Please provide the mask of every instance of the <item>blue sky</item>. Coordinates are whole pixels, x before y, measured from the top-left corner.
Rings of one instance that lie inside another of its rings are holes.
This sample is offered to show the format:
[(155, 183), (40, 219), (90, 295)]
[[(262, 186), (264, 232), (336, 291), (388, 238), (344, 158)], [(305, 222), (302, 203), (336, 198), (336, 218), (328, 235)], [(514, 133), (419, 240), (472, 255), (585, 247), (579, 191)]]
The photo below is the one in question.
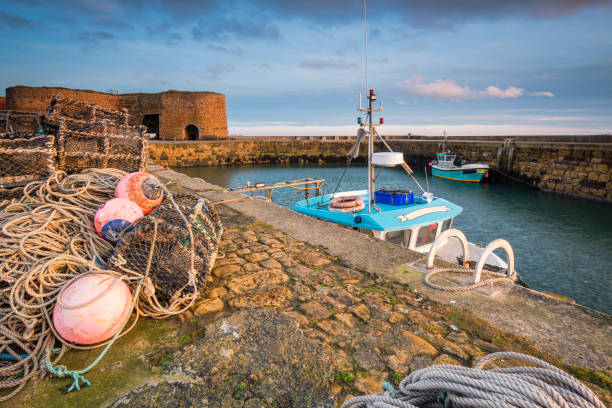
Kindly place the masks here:
[[(363, 4), (360, 0), (312, 0), (305, 2), (274, 0), (239, 1), (181, 0), (67, 0), (56, 2), (38, 0), (0, 1), (0, 90), (17, 84), (35, 86), (58, 86), (105, 91), (112, 88), (122, 93), (163, 91), (169, 89), (222, 92), (226, 97), (230, 133), (248, 135), (355, 134), (359, 91), (364, 93)], [(385, 134), (419, 134), (440, 135), (445, 128), (450, 135), (489, 134), (612, 134), (612, 1), (588, 0), (492, 0), (440, 1), (383, 0), (368, 2), (369, 82), (384, 102)]]

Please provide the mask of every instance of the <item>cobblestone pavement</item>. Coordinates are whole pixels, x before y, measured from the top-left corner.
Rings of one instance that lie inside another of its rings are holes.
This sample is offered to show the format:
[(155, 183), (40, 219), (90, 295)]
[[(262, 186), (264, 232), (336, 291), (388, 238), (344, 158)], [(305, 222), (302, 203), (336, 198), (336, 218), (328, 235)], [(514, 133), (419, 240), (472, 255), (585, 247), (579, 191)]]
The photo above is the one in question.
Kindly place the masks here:
[[(454, 309), (451, 305), (442, 305), (422, 295), (408, 286), (395, 282), (387, 282), (362, 270), (349, 267), (339, 259), (327, 254), (319, 248), (304, 243), (268, 225), (248, 219), (242, 219), (230, 209), (220, 207), (226, 227), (220, 247), (226, 257), (217, 261), (199, 302), (194, 306), (193, 313), (197, 316), (226, 315), (236, 310), (269, 307), (279, 308), (298, 323), (305, 335), (319, 344), (330, 358), (335, 374), (331, 389), (338, 402), (348, 395), (380, 392), (382, 381), (389, 381), (396, 384), (411, 371), (434, 364), (450, 364), (473, 366), (479, 358), (491, 352), (503, 350), (513, 350), (536, 355), (556, 364), (562, 365), (556, 356), (542, 353), (526, 340), (514, 334), (504, 333), (476, 317)], [(609, 398), (609, 392), (591, 384), (599, 394)]]

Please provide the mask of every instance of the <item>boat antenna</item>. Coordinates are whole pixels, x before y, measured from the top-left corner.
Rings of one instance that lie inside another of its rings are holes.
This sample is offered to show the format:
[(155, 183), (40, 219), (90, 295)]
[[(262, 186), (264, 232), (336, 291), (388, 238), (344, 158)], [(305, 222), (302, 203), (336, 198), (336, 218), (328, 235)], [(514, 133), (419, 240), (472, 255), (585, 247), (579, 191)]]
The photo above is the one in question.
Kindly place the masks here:
[(364, 32), (365, 54), (365, 86), (366, 96), (369, 88), (368, 79), (368, 54), (367, 33), (367, 7), (366, 0), (363, 1), (364, 7)]
[(427, 188), (427, 192), (431, 191), (430, 190), (428, 179), (428, 171), (427, 166), (424, 167), (426, 180)]

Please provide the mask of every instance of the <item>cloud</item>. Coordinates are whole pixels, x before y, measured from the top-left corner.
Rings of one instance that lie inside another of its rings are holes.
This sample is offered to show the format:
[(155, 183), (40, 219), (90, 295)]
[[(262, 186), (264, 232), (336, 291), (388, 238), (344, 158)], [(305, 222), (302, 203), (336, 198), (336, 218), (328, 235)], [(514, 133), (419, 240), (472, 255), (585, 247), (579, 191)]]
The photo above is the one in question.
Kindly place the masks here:
[(147, 25), (145, 28), (147, 35), (152, 38), (157, 38), (163, 40), (166, 45), (173, 46), (178, 44), (182, 39), (182, 35), (177, 32), (173, 30), (173, 24), (167, 23), (163, 23), (152, 25)]
[(216, 64), (207, 68), (207, 72), (209, 73), (208, 77), (215, 79), (221, 79), (221, 74), (228, 73), (234, 71), (235, 67), (233, 65), (229, 64), (218, 63)]
[[(533, 18), (553, 18), (574, 13), (582, 9), (603, 8), (609, 4), (610, 0), (540, 0), (536, 1), (524, 0), (509, 1), (505, 0), (468, 0), (464, 1), (448, 0), (427, 1), (417, 0), (380, 0), (376, 5), (368, 8), (368, 14), (369, 20), (375, 21), (385, 14), (393, 14), (405, 22), (430, 30), (448, 30), (457, 25), (476, 20), (489, 19), (493, 20), (515, 16), (527, 16)], [(306, 2), (279, 0), (254, 0), (255, 5), (283, 18), (293, 18), (305, 20), (322, 25), (333, 23), (346, 23), (361, 19), (363, 15), (362, 3), (351, 0), (310, 0)]]
[(494, 98), (504, 99), (511, 98), (516, 98), (522, 96), (524, 93), (524, 89), (511, 86), (503, 90), (497, 87), (493, 86), (489, 86), (486, 90), (480, 93), (480, 95), (493, 97)]
[(236, 38), (240, 40), (257, 39), (280, 39), (280, 33), (276, 24), (263, 18), (259, 20), (252, 18), (248, 20), (244, 19), (229, 18), (212, 19), (200, 20), (192, 29), (191, 33), (194, 40), (199, 41), (215, 41), (222, 42), (232, 38)]
[(232, 55), (240, 56), (244, 54), (243, 53), (242, 50), (238, 49), (233, 49), (225, 47), (220, 45), (210, 43), (212, 44), (207, 44), (207, 48), (212, 50), (215, 51), (223, 52)]
[(346, 69), (356, 67), (356, 64), (344, 60), (331, 58), (326, 60), (318, 59), (311, 59), (305, 60), (300, 63), (300, 67), (320, 70), (327, 69)]
[(482, 91), (473, 90), (467, 85), (463, 86), (459, 85), (453, 80), (436, 80), (432, 82), (425, 82), (423, 77), (416, 76), (406, 80), (398, 86), (405, 90), (408, 94), (441, 99), (460, 100), (482, 98), (492, 98), (501, 99), (518, 98), (524, 94), (524, 89), (511, 86), (505, 89), (501, 89), (495, 86), (490, 86)]
[(83, 42), (83, 50), (87, 50), (92, 47), (98, 46), (102, 41), (107, 41), (115, 39), (115, 35), (109, 32), (105, 31), (83, 31), (77, 37), (78, 41)]
[(536, 92), (530, 92), (529, 95), (532, 96), (543, 96), (551, 98), (555, 96), (552, 92), (544, 91), (538, 91)]
[(0, 12), (0, 27), (5, 26), (16, 29), (23, 28), (29, 28), (33, 26), (33, 22), (26, 18), (19, 15), (6, 13), (4, 12)]

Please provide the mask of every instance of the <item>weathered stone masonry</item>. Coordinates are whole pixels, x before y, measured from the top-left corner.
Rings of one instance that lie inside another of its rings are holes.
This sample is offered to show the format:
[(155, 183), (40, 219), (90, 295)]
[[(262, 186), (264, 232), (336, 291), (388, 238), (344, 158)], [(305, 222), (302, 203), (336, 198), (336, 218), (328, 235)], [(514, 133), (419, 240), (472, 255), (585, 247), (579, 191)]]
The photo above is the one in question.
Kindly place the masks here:
[[(484, 162), (542, 190), (612, 202), (612, 143), (598, 140), (591, 142), (516, 141), (503, 150), (503, 140), (490, 140), (473, 140), (451, 141), (453, 150), (470, 162)], [(281, 138), (250, 138), (211, 142), (185, 142), (179, 143), (159, 142), (153, 143), (150, 149), (150, 158), (161, 165), (181, 167), (254, 163), (270, 163), (344, 161), (353, 141), (345, 137), (285, 137)], [(440, 141), (423, 139), (390, 139), (389, 143), (394, 150), (403, 152), (409, 164), (416, 162), (421, 166), (434, 157)], [(365, 143), (360, 150), (361, 161), (368, 150)], [(512, 148), (511, 162), (508, 166), (510, 148)], [(377, 144), (376, 149), (380, 151), (385, 147)]]
[(6, 105), (5, 109), (32, 112), (45, 112), (54, 95), (59, 95), (88, 103), (93, 103), (105, 108), (118, 109), (127, 109), (130, 115), (130, 121), (132, 125), (146, 125), (150, 133), (156, 133), (161, 139), (170, 140), (209, 139), (220, 139), (228, 137), (228, 130), (224, 95), (212, 92), (188, 92), (171, 90), (159, 93), (110, 94), (88, 90), (77, 90), (53, 87), (34, 87), (17, 86), (6, 89)]

